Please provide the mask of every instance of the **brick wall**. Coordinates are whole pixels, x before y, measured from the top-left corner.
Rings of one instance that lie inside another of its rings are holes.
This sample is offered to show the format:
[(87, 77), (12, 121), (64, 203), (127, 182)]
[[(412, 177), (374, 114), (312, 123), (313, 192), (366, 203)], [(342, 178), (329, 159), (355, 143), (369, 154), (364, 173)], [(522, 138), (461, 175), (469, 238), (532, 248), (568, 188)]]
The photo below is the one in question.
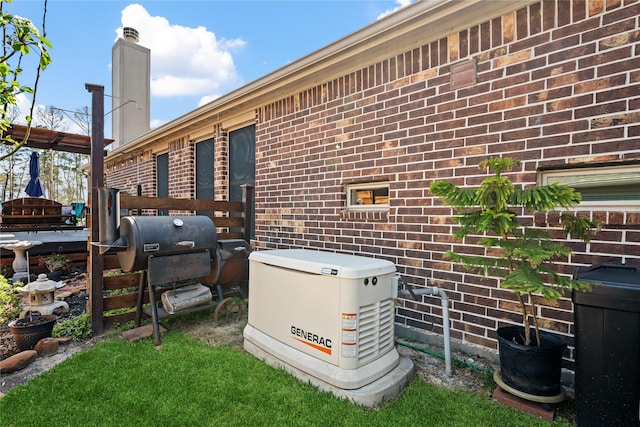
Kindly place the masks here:
[[(137, 194), (137, 184), (142, 185), (142, 195), (153, 197), (157, 196), (156, 175), (156, 155), (151, 148), (140, 154), (135, 154), (117, 163), (110, 162), (106, 165), (105, 176), (105, 186), (118, 189), (129, 194)], [(195, 198), (195, 143), (186, 136), (170, 142), (168, 151), (169, 159), (169, 197), (176, 198)], [(217, 128), (211, 136), (215, 138), (214, 149), (214, 186), (215, 200), (228, 200), (228, 142), (227, 133), (221, 129)]]
[(229, 200), (229, 150), (228, 133), (219, 127), (216, 130), (217, 135), (214, 141), (214, 196), (215, 200)]
[(134, 155), (116, 165), (110, 165), (105, 168), (105, 187), (114, 188), (118, 189), (122, 192), (133, 195), (137, 195), (137, 189), (138, 183), (142, 188), (142, 195), (147, 196), (156, 196), (156, 190), (155, 180), (156, 174), (156, 164), (155, 157), (148, 151), (142, 154)]
[(174, 198), (184, 198), (191, 199), (195, 198), (195, 147), (193, 143), (188, 141), (186, 137), (169, 143), (169, 157), (168, 161), (169, 173), (169, 197)]
[[(256, 132), (256, 246), (263, 248), (310, 248), (388, 258), (409, 283), (434, 285), (445, 289), (451, 299), (452, 338), (496, 349), (495, 329), (504, 322), (520, 322), (513, 295), (498, 288), (495, 281), (467, 273), (442, 258), (447, 249), (474, 251), (473, 244), (463, 244), (454, 238), (449, 209), (443, 208), (427, 191), (432, 180), (440, 179), (454, 180), (459, 185), (477, 185), (483, 177), (476, 164), (490, 155), (512, 156), (523, 160), (522, 169), (512, 175), (515, 182), (524, 186), (536, 184), (537, 168), (640, 159), (640, 4), (634, 1), (581, 1), (545, 0), (437, 40), (425, 40), (422, 46), (262, 107), (259, 111)], [(586, 211), (582, 213), (605, 221), (604, 228), (589, 245), (574, 245), (575, 254), (558, 268), (570, 275), (578, 265), (609, 261), (640, 262), (640, 214), (634, 211)], [(382, 180), (390, 181), (390, 212), (369, 214), (346, 212), (345, 184)], [(403, 301), (396, 319), (404, 325), (441, 332), (441, 310), (438, 300), (425, 296), (422, 302)], [(569, 343), (566, 365), (572, 367), (572, 301), (567, 298), (539, 307), (545, 325), (563, 334)], [(476, 61), (477, 77), (476, 83), (451, 90), (451, 65), (470, 60)], [(529, 218), (540, 225), (556, 223), (557, 212)]]

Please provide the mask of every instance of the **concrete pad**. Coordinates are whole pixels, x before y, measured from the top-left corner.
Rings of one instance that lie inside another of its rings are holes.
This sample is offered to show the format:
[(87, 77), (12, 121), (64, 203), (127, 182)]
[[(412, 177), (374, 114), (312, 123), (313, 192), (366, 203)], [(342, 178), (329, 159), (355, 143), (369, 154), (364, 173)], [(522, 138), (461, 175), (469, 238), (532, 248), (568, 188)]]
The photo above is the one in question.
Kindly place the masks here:
[(291, 374), (304, 383), (311, 383), (321, 391), (330, 392), (336, 396), (370, 408), (379, 406), (395, 398), (408, 386), (414, 375), (414, 363), (407, 357), (401, 356), (396, 367), (378, 379), (366, 385), (356, 389), (344, 389), (337, 387), (287, 363), (245, 338), (243, 346), (245, 350), (259, 359), (274, 367), (283, 369)]

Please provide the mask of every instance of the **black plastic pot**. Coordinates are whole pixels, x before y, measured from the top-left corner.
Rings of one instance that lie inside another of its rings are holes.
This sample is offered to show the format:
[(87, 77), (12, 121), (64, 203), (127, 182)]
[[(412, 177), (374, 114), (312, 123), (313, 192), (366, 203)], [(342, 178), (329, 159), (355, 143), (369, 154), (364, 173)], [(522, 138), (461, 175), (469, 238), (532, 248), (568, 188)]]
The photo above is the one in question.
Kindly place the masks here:
[(541, 343), (540, 348), (534, 343), (535, 331), (531, 330), (533, 345), (527, 346), (523, 345), (524, 327), (518, 326), (508, 326), (497, 329), (499, 348), (500, 369), (503, 382), (507, 385), (526, 394), (537, 396), (555, 396), (561, 393), (561, 377), (562, 357), (566, 344), (560, 336), (551, 333), (540, 331)]
[(9, 323), (9, 327), (16, 345), (19, 351), (32, 350), (39, 341), (44, 338), (51, 337), (53, 328), (57, 318), (54, 314), (38, 316), (27, 317), (15, 320)]

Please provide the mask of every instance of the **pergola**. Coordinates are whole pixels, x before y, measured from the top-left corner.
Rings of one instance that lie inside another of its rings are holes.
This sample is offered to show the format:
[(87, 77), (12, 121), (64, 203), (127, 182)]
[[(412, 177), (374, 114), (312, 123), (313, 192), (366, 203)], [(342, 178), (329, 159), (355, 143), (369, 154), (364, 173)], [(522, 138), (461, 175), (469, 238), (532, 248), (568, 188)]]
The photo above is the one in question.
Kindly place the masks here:
[[(57, 151), (61, 151), (91, 155), (91, 140), (90, 136), (63, 132), (42, 128), (32, 127), (29, 133), (28, 139), (25, 145), (26, 147), (42, 149), (51, 149)], [(21, 141), (25, 138), (27, 130), (27, 126), (13, 124), (7, 129), (6, 134), (16, 141)], [(104, 139), (104, 146), (111, 144), (113, 139)]]

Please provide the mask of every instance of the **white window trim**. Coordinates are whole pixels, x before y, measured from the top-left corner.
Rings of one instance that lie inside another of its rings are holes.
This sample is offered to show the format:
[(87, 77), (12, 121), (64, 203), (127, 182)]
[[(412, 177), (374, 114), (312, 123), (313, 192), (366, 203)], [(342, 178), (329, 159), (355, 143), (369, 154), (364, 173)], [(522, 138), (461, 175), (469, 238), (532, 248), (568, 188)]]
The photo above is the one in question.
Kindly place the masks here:
[[(539, 174), (539, 184), (546, 185), (556, 182), (574, 188), (578, 191), (586, 186), (629, 185), (631, 184), (636, 185), (640, 188), (640, 165), (636, 164), (632, 165), (608, 166), (589, 168), (581, 168), (541, 171)], [(599, 208), (629, 210), (640, 211), (640, 201), (615, 201), (582, 201), (578, 206), (588, 208)]]
[(371, 190), (386, 188), (389, 192), (389, 182), (374, 182), (354, 184), (346, 184), (345, 186), (347, 203), (347, 211), (388, 211), (391, 206), (388, 204), (366, 204), (360, 205), (351, 203), (351, 192), (364, 189)]

